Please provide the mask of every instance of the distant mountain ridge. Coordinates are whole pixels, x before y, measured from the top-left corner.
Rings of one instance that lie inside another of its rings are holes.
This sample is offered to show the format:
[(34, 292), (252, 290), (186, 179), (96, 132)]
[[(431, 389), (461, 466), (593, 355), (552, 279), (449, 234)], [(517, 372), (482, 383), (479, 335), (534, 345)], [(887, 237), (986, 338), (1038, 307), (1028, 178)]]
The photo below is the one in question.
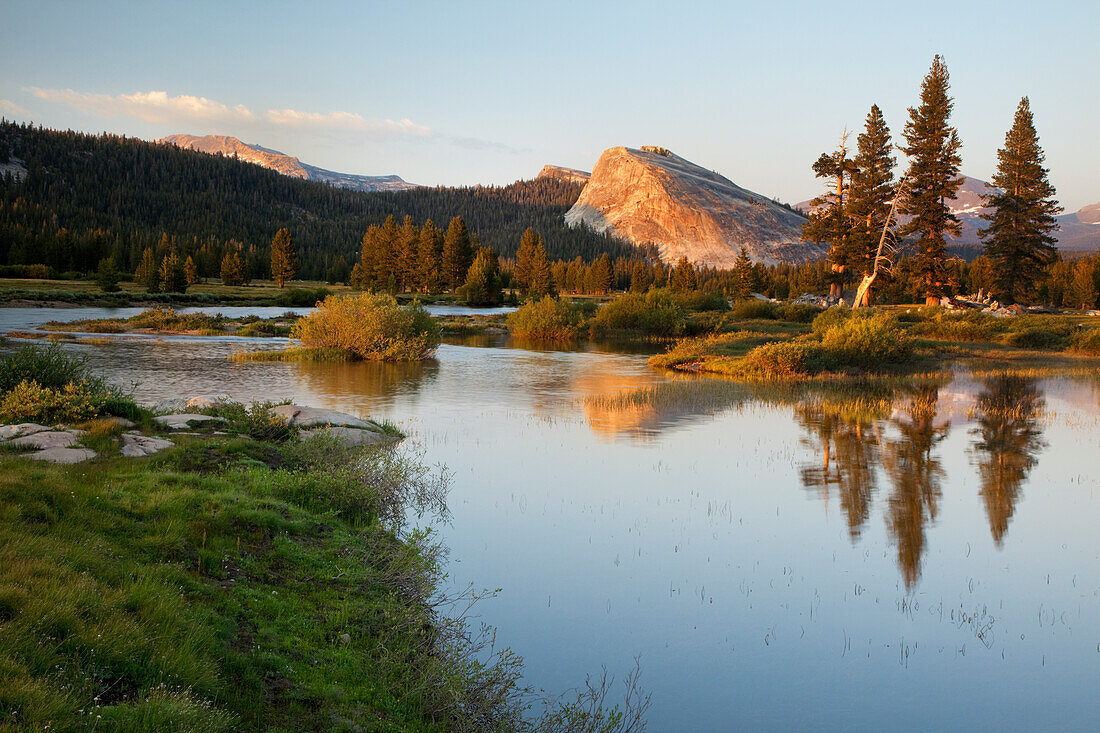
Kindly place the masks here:
[(696, 265), (732, 268), (743, 246), (754, 261), (766, 264), (808, 262), (824, 256), (824, 246), (801, 241), (801, 228), (805, 218), (766, 197), (738, 186), (726, 178), (659, 147), (645, 145), (640, 149), (613, 146), (602, 154), (577, 202), (566, 215), (566, 223), (575, 227), (585, 225), (599, 232), (607, 232), (635, 245), (655, 244), (665, 262), (674, 262), (683, 256)]
[[(989, 222), (980, 217), (990, 211), (981, 196), (1000, 191), (983, 180), (963, 175), (964, 181), (955, 198), (950, 201), (949, 208), (959, 220), (963, 229), (958, 237), (948, 237), (948, 244), (973, 248), (982, 246), (983, 241), (978, 234), (979, 229), (987, 227)], [(1079, 252), (1100, 249), (1100, 202), (1082, 208), (1076, 212), (1054, 217), (1061, 228), (1053, 233), (1058, 248), (1068, 252)], [(808, 213), (811, 209), (811, 201), (807, 200), (793, 206)]]
[(543, 166), (536, 178), (549, 178), (583, 185), (587, 183), (591, 175), (589, 172), (572, 168), (557, 166), (548, 164)]
[(234, 137), (213, 135), (199, 136), (176, 134), (155, 141), (210, 154), (220, 154), (263, 166), (288, 176), (326, 183), (342, 188), (361, 191), (391, 191), (418, 188), (417, 184), (406, 182), (398, 175), (371, 176), (340, 173), (302, 163), (298, 158), (254, 144), (248, 144)]

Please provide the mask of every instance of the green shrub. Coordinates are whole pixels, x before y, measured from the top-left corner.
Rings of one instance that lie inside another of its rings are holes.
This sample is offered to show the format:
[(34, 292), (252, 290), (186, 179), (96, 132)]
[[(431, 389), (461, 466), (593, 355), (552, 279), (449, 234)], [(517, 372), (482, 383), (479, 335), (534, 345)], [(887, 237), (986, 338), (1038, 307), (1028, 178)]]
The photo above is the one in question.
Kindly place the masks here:
[(780, 320), (802, 323), (811, 323), (822, 311), (821, 309), (811, 305), (803, 303), (785, 303), (779, 305), (776, 310), (776, 317)]
[(653, 290), (645, 294), (629, 293), (621, 296), (607, 303), (598, 310), (592, 320), (593, 336), (608, 331), (634, 331), (649, 335), (672, 336), (681, 333), (685, 326), (684, 312), (667, 290)]
[(722, 293), (698, 290), (672, 294), (673, 302), (685, 311), (690, 312), (718, 311), (723, 312), (730, 310), (729, 302)]
[(920, 319), (911, 329), (912, 334), (954, 341), (977, 342), (991, 340), (995, 334), (1006, 327), (1001, 321), (987, 314), (975, 309), (956, 311), (948, 311), (939, 307), (925, 308), (918, 311)]
[(1066, 348), (1070, 342), (1070, 338), (1040, 327), (1033, 327), (1020, 330), (1013, 330), (1006, 334), (1003, 339), (1005, 343), (1016, 348), (1046, 350), (1060, 350)]
[[(866, 316), (862, 315), (839, 320), (824, 331), (821, 344), (824, 353), (838, 363), (848, 366), (871, 366), (902, 361), (911, 355), (911, 341), (891, 314), (880, 312), (871, 312)], [(816, 329), (818, 320), (813, 322)]]
[(277, 305), (295, 307), (312, 307), (316, 305), (330, 297), (330, 292), (327, 288), (321, 287), (315, 289), (290, 287), (285, 289), (276, 296), (275, 301)]
[(81, 356), (67, 353), (56, 343), (44, 348), (33, 345), (28, 345), (15, 352), (0, 359), (0, 394), (10, 390), (23, 381), (34, 381), (41, 387), (52, 389), (59, 389), (70, 383), (86, 381), (101, 387), (102, 381), (93, 379), (86, 374), (86, 360)]
[(147, 310), (128, 319), (129, 324), (134, 328), (141, 328), (162, 331), (201, 331), (221, 333), (225, 320), (220, 314), (213, 316), (201, 313), (178, 313), (173, 308), (158, 306)]
[(23, 380), (0, 398), (0, 420), (12, 423), (32, 422), (48, 424), (84, 422), (102, 414), (108, 395), (84, 382), (70, 383), (59, 389), (43, 387), (33, 380)]
[(542, 341), (571, 341), (576, 339), (584, 323), (583, 315), (567, 302), (545, 295), (541, 300), (529, 301), (508, 316), (507, 323), (513, 335), (518, 337)]
[(821, 311), (811, 322), (812, 331), (815, 335), (822, 336), (826, 331), (835, 326), (845, 322), (852, 317), (862, 317), (870, 311), (863, 309), (853, 310), (849, 308), (841, 306), (834, 306)]
[(1038, 329), (1060, 336), (1069, 337), (1074, 333), (1074, 323), (1067, 318), (1055, 315), (1037, 314), (1028, 314), (1004, 320), (1005, 324), (1010, 332), (1020, 332)]
[(747, 375), (768, 378), (783, 378), (808, 375), (815, 370), (820, 356), (817, 345), (813, 343), (784, 341), (764, 344), (753, 349), (747, 354), (742, 364), (742, 368)]
[(1087, 329), (1082, 329), (1073, 334), (1071, 345), (1071, 350), (1080, 353), (1094, 355), (1100, 355), (1100, 328), (1089, 328)]
[(418, 301), (404, 307), (399, 306), (394, 298), (388, 295), (361, 293), (356, 295), (328, 297), (318, 304), (316, 310), (300, 319), (292, 329), (291, 336), (300, 340), (307, 348), (339, 348), (361, 359), (381, 361), (416, 361), (431, 357), (440, 343), (440, 328)]
[(758, 320), (762, 319), (773, 320), (778, 318), (779, 305), (768, 301), (763, 301), (754, 298), (737, 302), (732, 308), (731, 315), (735, 318), (741, 320)]

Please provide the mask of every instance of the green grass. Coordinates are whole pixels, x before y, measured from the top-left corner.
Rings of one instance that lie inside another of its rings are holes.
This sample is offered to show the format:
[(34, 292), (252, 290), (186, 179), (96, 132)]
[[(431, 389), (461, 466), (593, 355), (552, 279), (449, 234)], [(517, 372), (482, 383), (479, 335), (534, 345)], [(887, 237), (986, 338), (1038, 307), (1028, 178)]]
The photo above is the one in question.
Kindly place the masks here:
[(390, 451), (368, 452), (366, 461), (343, 461), (339, 447), (322, 440), (279, 447), (243, 439), (195, 440), (147, 460), (110, 459), (74, 467), (43, 466), (0, 454), (0, 730), (351, 730), (392, 731), (473, 730), (472, 716), (493, 712), (514, 721), (514, 676), (480, 666), (468, 654), (471, 648), (457, 625), (442, 622), (431, 601), (440, 576), (434, 553), (418, 534), (397, 538), (407, 505), (438, 500), (438, 482), (421, 467)]

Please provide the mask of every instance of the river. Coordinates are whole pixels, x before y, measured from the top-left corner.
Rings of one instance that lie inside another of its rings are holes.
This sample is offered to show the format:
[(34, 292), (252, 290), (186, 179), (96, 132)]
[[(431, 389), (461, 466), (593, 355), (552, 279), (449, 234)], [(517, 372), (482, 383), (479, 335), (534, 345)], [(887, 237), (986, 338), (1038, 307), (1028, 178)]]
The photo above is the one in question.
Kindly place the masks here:
[[(434, 360), (417, 365), (229, 362), (225, 356), (242, 347), (276, 348), (277, 343), (236, 340), (117, 339), (64, 347), (86, 354), (93, 370), (130, 385), (139, 401), (221, 392), (243, 399), (285, 399), (394, 421), (408, 433), (407, 447), (453, 472), (450, 521), (437, 530), (450, 551), (448, 571), (453, 588), (501, 589), (475, 607), (478, 620), (498, 628), (498, 640), (526, 659), (527, 683), (557, 693), (605, 667), (620, 679), (640, 659), (642, 684), (652, 695), (649, 731), (818, 730), (1093, 730), (1100, 713), (1100, 543), (1097, 539), (1100, 478), (1100, 380), (954, 376), (951, 380), (901, 386), (857, 400), (841, 392), (754, 390), (709, 380), (675, 378), (649, 369), (644, 356), (603, 349), (568, 351), (445, 342)], [(101, 317), (84, 310), (0, 309), (0, 332), (53, 318)]]

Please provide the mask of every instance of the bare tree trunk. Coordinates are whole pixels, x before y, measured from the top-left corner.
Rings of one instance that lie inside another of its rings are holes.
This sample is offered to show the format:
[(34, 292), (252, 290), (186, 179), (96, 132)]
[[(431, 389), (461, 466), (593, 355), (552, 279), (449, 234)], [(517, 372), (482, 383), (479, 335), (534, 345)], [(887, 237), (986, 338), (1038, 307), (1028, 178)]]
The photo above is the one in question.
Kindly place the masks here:
[(905, 176), (899, 182), (897, 192), (891, 204), (891, 208), (883, 227), (873, 264), (872, 272), (863, 276), (852, 305), (853, 309), (860, 307), (869, 307), (871, 303), (871, 288), (879, 272), (882, 259), (882, 253), (891, 222), (895, 215), (898, 201), (904, 188)]

